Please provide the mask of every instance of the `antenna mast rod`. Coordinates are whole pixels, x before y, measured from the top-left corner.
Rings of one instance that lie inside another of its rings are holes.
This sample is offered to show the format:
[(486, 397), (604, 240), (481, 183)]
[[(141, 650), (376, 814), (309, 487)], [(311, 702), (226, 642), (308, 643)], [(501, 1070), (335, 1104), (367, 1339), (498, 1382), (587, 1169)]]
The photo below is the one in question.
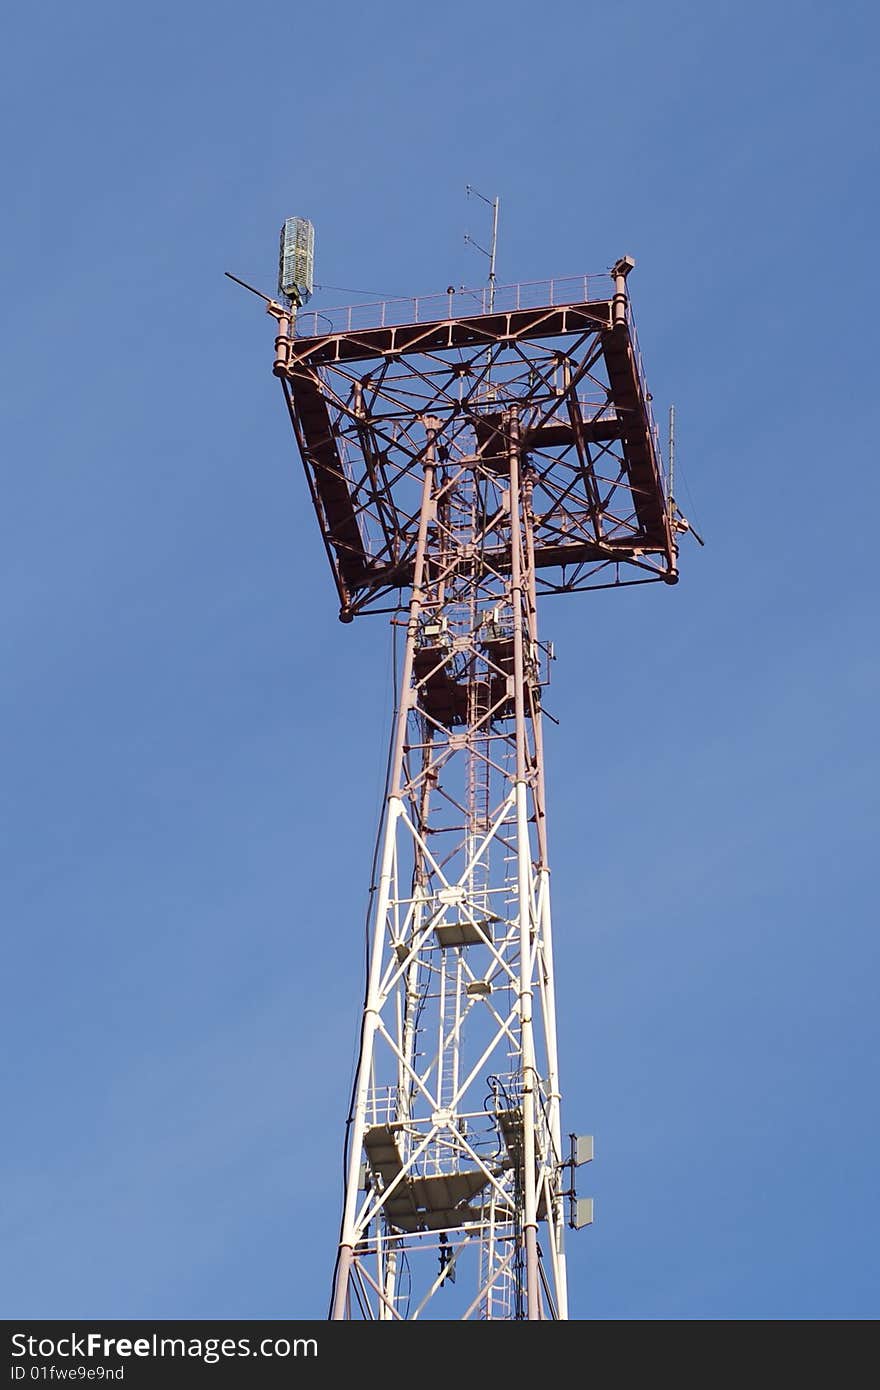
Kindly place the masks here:
[(496, 281), (496, 261), (500, 199), (497, 195), (493, 201), (493, 225), (491, 245), (489, 279), (489, 307), (491, 313), (494, 309), (495, 285)]
[(668, 508), (670, 524), (675, 531), (691, 533), (700, 546), (704, 546), (704, 540), (683, 514), (676, 504), (674, 495), (675, 481), (675, 406), (670, 404), (669, 413), (669, 424), (668, 447), (669, 460), (668, 481)]
[(669, 444), (668, 448), (669, 458), (669, 465), (668, 484), (670, 516), (673, 517), (675, 508), (674, 493), (675, 449), (675, 408), (673, 403), (669, 409)]
[(493, 213), (492, 238), (488, 252), (466, 233), (465, 240), (476, 247), (489, 257), (490, 264), (488, 280), (489, 284), (489, 293), (488, 308), (491, 313), (494, 309), (496, 278), (496, 263), (499, 219), (500, 197), (489, 199), (473, 186), (469, 184), (465, 188), (468, 195), (473, 193), (488, 205), (492, 207)]

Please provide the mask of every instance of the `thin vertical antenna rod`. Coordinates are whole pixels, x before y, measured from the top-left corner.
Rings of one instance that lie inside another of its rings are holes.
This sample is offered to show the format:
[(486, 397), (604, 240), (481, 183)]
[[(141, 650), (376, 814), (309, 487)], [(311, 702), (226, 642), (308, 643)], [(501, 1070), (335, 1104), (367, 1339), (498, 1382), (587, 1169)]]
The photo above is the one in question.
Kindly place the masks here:
[(668, 502), (670, 518), (674, 519), (675, 504), (674, 499), (675, 475), (675, 408), (673, 403), (669, 409), (669, 431), (668, 450), (669, 460), (668, 483)]
[[(489, 291), (488, 298), (488, 310), (490, 314), (494, 312), (496, 281), (496, 268), (500, 199), (498, 195), (491, 200), (474, 187), (468, 184), (466, 190), (468, 196), (473, 193), (490, 207), (493, 213), (492, 233), (490, 247), (488, 251), (466, 233), (465, 242), (473, 245), (484, 254), (488, 256), (490, 262), (488, 280)], [(493, 397), (492, 372), (492, 351), (491, 346), (487, 351), (486, 367), (484, 388), (486, 399), (490, 401)]]
[(491, 313), (494, 309), (496, 278), (496, 266), (500, 202), (499, 195), (490, 200), (473, 186), (468, 184), (465, 189), (468, 195), (473, 193), (494, 210), (490, 247), (488, 251), (466, 233), (465, 240), (488, 256), (490, 264), (488, 280), (489, 284), (489, 293), (488, 308)]
[(496, 263), (500, 198), (496, 196), (493, 202), (493, 225), (490, 258), (489, 285), (490, 289), (489, 300), (489, 307), (491, 313), (494, 309), (495, 288), (496, 280)]

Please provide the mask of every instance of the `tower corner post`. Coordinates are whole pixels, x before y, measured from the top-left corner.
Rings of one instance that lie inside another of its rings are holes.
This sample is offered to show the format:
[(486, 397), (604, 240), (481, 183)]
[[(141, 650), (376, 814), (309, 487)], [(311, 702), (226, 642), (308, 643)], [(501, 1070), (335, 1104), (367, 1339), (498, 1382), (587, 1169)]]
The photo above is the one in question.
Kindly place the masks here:
[(368, 986), (364, 1014), (355, 1107), (349, 1142), (350, 1146), (339, 1255), (331, 1309), (331, 1320), (345, 1320), (350, 1298), (350, 1281), (354, 1250), (357, 1240), (357, 1200), (371, 1076), (370, 1065), (374, 1040), (379, 1022), (380, 989), (388, 910), (392, 882), (398, 821), (404, 809), (400, 793), (406, 743), (407, 724), (411, 706), (411, 684), (415, 645), (422, 605), (428, 528), (434, 510), (433, 491), (436, 462), (434, 421), (426, 421), (427, 441), (425, 451), (417, 544), (394, 741), (370, 959)]

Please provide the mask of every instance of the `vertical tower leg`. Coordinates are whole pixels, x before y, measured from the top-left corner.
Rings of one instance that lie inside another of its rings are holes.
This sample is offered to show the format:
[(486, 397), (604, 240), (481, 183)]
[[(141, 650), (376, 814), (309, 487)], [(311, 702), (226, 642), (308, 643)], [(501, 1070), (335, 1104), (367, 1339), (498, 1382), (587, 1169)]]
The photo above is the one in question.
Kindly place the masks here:
[(539, 1320), (541, 1295), (538, 1263), (535, 1128), (536, 1079), (533, 1032), (532, 954), (534, 938), (531, 899), (531, 847), (528, 829), (525, 682), (523, 615), (525, 605), (524, 582), (523, 525), (520, 479), (519, 421), (513, 410), (508, 415), (509, 437), (509, 496), (511, 539), (511, 588), (513, 615), (516, 770), (515, 778), (518, 870), (518, 910), (520, 941), (520, 1016), (523, 1088), (523, 1224), (526, 1258), (528, 1320)]
[(356, 1241), (355, 1221), (370, 1075), (370, 1064), (380, 1008), (380, 980), (398, 820), (404, 809), (400, 794), (415, 642), (422, 603), (428, 525), (433, 506), (432, 490), (434, 467), (433, 431), (429, 429), (429, 439), (425, 460), (418, 536), (402, 675), (400, 705), (397, 715), (381, 864), (357, 1082), (355, 1107), (350, 1136), (350, 1148), (341, 1236), (331, 1315), (333, 1321), (346, 1317), (353, 1248)]

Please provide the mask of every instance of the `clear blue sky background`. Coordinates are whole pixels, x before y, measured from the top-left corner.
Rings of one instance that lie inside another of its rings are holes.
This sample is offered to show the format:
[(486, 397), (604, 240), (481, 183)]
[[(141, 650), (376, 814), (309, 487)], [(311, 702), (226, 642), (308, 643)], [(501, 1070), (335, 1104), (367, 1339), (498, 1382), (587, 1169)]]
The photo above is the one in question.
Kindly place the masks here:
[(462, 238), (489, 235), (485, 209), (464, 199), (465, 182), (502, 197), (500, 282), (600, 269), (626, 251), (639, 261), (630, 283), (658, 414), (677, 404), (683, 504), (708, 541), (683, 548), (681, 585), (548, 601), (543, 631), (556, 642), (549, 777), (566, 1126), (595, 1134), (597, 1158), (582, 1186), (596, 1196), (596, 1226), (570, 1240), (574, 1315), (581, 1319), (877, 1317), (877, 578), (877, 8), (867, 3), (465, 4), (116, 4), (21, 6), (7, 19), (4, 67), (2, 642), (3, 1115), (1, 1308), (6, 1317), (323, 1317), (338, 1225), (342, 1136), (361, 995), (362, 920), (388, 728), (389, 648), (383, 618), (342, 627), (271, 362), (272, 323), (223, 270), (272, 289), (279, 223), (294, 212), (315, 221), (319, 282), (405, 294), (483, 280), (486, 262)]

